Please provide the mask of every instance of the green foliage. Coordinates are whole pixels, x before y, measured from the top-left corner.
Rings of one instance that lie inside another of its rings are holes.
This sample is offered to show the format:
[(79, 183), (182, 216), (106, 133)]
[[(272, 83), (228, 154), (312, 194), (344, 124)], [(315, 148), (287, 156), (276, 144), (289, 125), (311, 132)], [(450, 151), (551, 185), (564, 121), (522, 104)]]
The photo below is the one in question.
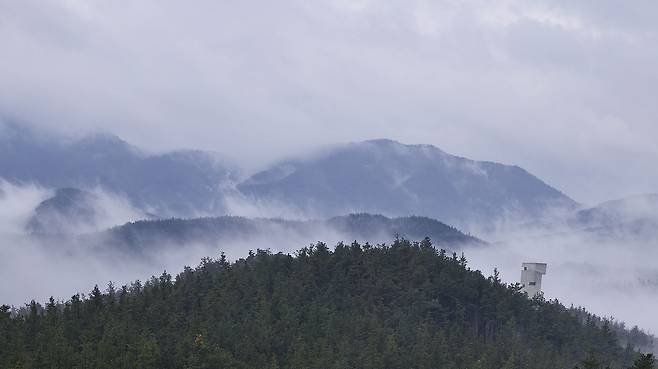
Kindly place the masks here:
[(636, 360), (634, 364), (630, 369), (653, 369), (655, 364), (655, 359), (653, 355), (651, 354), (643, 354)]
[[(33, 302), (12, 315), (8, 307), (0, 307), (0, 368), (422, 368), (534, 368), (538, 369), (571, 368), (577, 364), (585, 368), (626, 368), (638, 357), (636, 352), (618, 344), (613, 325), (580, 309), (567, 308), (556, 301), (547, 301), (542, 298), (529, 299), (515, 286), (504, 285), (496, 275), (487, 278), (467, 267), (466, 258), (436, 250), (428, 239), (416, 244), (398, 238), (392, 245), (338, 244), (333, 251), (322, 243), (301, 249), (293, 256), (258, 250), (230, 264), (223, 255), (217, 260), (205, 259), (194, 269), (187, 267), (173, 279), (168, 273), (116, 289), (111, 283), (104, 294), (96, 286), (86, 298), (76, 295), (66, 302), (49, 301), (45, 307)], [(653, 357), (642, 355), (633, 368), (652, 368)]]

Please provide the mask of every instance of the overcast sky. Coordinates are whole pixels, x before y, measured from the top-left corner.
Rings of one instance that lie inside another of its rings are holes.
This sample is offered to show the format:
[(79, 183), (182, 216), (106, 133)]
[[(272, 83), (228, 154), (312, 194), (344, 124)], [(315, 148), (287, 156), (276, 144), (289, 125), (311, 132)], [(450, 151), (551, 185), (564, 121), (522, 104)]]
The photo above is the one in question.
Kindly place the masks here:
[(104, 130), (152, 151), (188, 147), (215, 150), (238, 158), (252, 168), (275, 158), (331, 143), (385, 137), (408, 143), (430, 143), (457, 155), (520, 165), (581, 202), (592, 203), (636, 193), (658, 192), (658, 47), (658, 1), (621, 2), (604, 0), (580, 1), (292, 1), (192, 1), (0, 0), (0, 115), (71, 134)]

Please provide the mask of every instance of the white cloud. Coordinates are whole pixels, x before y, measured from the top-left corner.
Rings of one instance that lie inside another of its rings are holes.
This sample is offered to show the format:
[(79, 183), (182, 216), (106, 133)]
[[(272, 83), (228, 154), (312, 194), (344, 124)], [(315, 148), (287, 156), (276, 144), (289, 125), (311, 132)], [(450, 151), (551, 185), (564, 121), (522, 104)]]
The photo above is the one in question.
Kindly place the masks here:
[(25, 224), (29, 218), (33, 213), (34, 208), (42, 201), (51, 195), (52, 192), (34, 185), (18, 185), (10, 183), (0, 179), (0, 235), (5, 234), (19, 234), (23, 232)]

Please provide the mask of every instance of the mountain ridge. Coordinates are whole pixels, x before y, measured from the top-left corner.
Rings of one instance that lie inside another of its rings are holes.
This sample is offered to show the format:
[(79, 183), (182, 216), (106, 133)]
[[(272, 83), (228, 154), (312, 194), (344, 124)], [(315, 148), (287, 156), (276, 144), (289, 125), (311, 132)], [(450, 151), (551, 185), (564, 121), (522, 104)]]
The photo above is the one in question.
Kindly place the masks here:
[(333, 213), (362, 212), (380, 213), (392, 216), (410, 214), (412, 209), (416, 209), (416, 214), (432, 217), (448, 223), (463, 226), (474, 221), (489, 223), (518, 211), (519, 215), (537, 216), (552, 206), (575, 208), (579, 204), (520, 167), (484, 161), (480, 162), (451, 155), (432, 145), (406, 145), (390, 139), (378, 139), (343, 145), (306, 158), (285, 160), (253, 175), (237, 186), (239, 191), (254, 198), (293, 205), (309, 212), (319, 208), (322, 215), (329, 216)]
[(44, 138), (26, 128), (11, 126), (6, 126), (0, 139), (0, 177), (13, 183), (33, 183), (51, 189), (72, 187), (87, 190), (99, 188), (117, 195), (125, 197), (134, 205), (147, 212), (165, 216), (191, 216), (201, 213), (225, 212), (223, 184), (237, 180), (237, 169), (212, 153), (195, 150), (181, 150), (160, 154), (147, 154), (116, 136), (107, 134), (95, 134), (77, 140)]
[(91, 135), (79, 140), (55, 140), (26, 130), (11, 132), (0, 137), (0, 177), (19, 183), (35, 183), (48, 188), (74, 187), (85, 190), (100, 188), (126, 198), (143, 212), (162, 217), (182, 217), (215, 216), (233, 213), (234, 198), (254, 204), (264, 204), (280, 212), (279, 206), (309, 218), (318, 217), (324, 218), (349, 213), (378, 213), (394, 217), (414, 214), (434, 218), (463, 229), (492, 227), (498, 222), (540, 217), (554, 207), (572, 209), (579, 207), (576, 202), (519, 166), (473, 160), (449, 154), (430, 144), (407, 145), (390, 139), (376, 139), (333, 146), (273, 164), (245, 178), (237, 166), (226, 162), (212, 153), (196, 150), (180, 150), (155, 155), (147, 154), (116, 136), (104, 134)]

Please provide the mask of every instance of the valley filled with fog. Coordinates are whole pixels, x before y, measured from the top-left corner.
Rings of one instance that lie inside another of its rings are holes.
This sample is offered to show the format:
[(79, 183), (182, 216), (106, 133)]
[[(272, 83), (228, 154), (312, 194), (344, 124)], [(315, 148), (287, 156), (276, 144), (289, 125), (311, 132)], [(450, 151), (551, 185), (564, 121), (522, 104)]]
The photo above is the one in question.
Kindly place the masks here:
[(158, 368), (301, 368), (654, 369), (658, 364), (658, 127), (658, 47), (658, 2), (477, 0), (196, 1), (192, 3), (167, 1), (23, 0), (0, 2), (0, 368)]

